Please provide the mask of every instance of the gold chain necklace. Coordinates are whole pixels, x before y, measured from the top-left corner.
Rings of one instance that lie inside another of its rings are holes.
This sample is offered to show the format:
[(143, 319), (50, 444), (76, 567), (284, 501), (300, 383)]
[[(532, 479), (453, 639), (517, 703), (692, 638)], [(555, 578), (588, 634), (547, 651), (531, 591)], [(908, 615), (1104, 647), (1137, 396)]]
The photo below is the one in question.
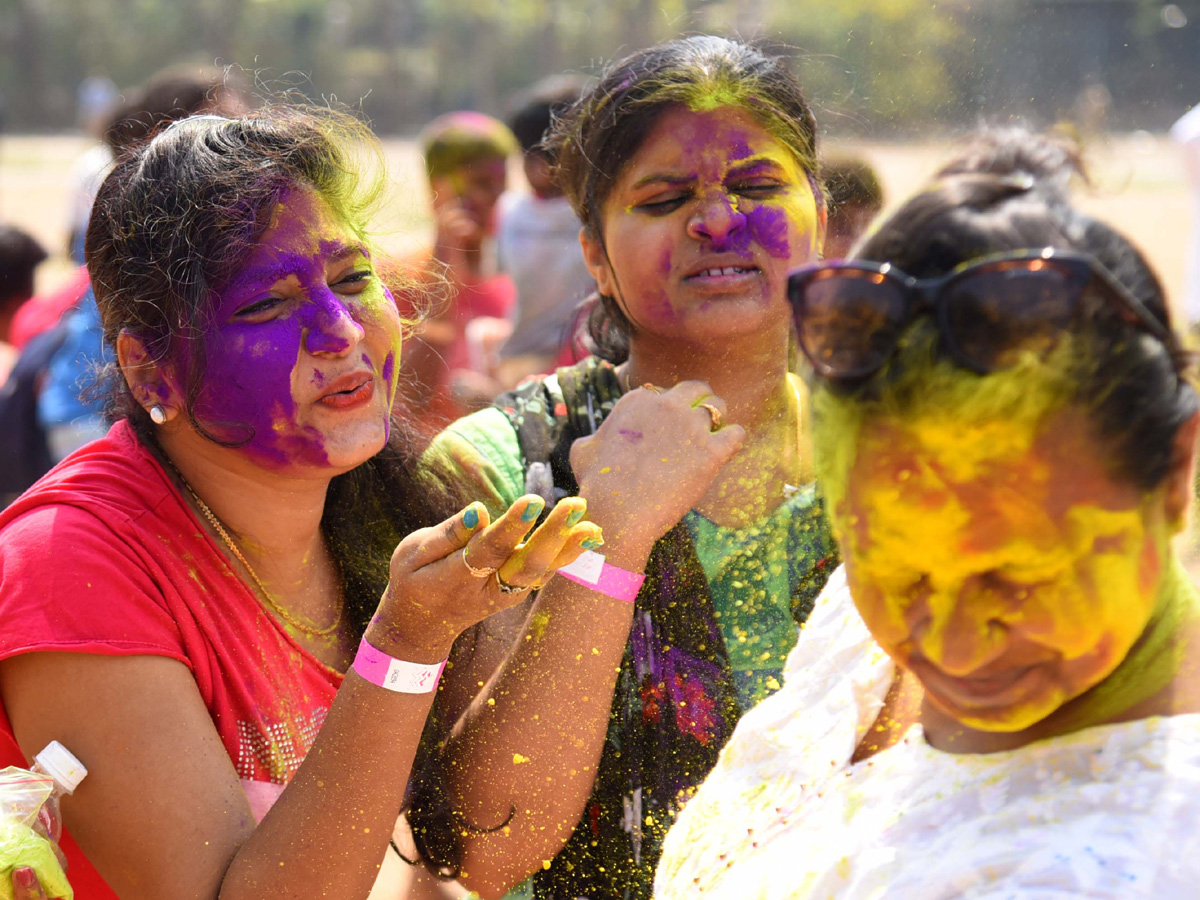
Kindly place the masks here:
[(299, 621), (274, 600), (245, 557), (213, 511), (198, 495), (194, 489), (174, 464), (168, 459), (169, 463), (197, 506), (216, 531), (228, 548), (243, 566), (258, 590), (259, 595), (273, 611), (288, 624), (302, 633), (319, 637), (326, 637), (334, 633), (341, 624), (343, 618), (344, 604), (340, 605), (335, 619), (330, 625), (320, 628)]

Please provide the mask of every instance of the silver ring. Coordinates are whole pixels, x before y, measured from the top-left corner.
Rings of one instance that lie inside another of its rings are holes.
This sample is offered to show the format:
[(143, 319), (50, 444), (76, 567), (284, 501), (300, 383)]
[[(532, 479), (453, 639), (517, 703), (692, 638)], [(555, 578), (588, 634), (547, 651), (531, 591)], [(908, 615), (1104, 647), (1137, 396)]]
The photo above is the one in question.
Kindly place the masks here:
[(519, 594), (530, 590), (534, 586), (530, 585), (521, 586), (509, 584), (503, 580), (498, 571), (495, 571), (495, 578), (497, 585), (501, 593), (507, 595)]

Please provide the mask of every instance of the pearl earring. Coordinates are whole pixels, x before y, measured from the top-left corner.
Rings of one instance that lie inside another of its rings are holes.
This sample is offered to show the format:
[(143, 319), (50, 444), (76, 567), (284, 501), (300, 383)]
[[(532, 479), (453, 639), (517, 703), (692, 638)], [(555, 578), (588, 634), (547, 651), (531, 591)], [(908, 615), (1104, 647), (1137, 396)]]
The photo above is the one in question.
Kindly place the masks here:
[(153, 423), (157, 425), (164, 425), (167, 420), (167, 416), (165, 408), (160, 404), (154, 404), (149, 410), (149, 415)]

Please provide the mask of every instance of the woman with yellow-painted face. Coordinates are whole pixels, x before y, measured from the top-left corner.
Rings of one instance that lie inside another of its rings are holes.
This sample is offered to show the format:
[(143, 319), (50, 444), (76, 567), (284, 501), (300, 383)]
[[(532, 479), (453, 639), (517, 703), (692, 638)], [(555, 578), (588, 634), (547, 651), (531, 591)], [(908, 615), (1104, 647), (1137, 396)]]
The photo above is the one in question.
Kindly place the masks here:
[(1187, 513), (1199, 403), (1156, 276), (1125, 236), (1073, 208), (1066, 188), (1078, 162), (1066, 148), (1021, 131), (987, 136), (867, 238), (854, 260), (800, 269), (789, 279), (800, 344), (811, 365), (817, 466), (846, 566), (828, 585), (788, 663), (786, 686), (746, 720), (667, 840), (656, 896), (937, 900), (941, 898), (1194, 897), (1200, 860), (1183, 850), (1195, 834), (1193, 801), (1200, 781), (1200, 601), (1171, 544)]

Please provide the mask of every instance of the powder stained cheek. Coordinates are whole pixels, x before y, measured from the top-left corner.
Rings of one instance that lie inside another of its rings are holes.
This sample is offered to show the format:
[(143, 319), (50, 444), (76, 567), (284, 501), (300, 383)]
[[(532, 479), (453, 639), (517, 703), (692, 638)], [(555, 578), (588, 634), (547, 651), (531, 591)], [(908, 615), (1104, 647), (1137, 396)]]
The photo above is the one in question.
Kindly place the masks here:
[(746, 217), (749, 240), (764, 248), (769, 255), (778, 258), (786, 258), (790, 257), (789, 224), (787, 213), (781, 208), (763, 205), (752, 210)]
[[(665, 288), (661, 287), (647, 292), (645, 296), (645, 315), (649, 322), (664, 323), (676, 320), (678, 315)], [(658, 267), (663, 277), (664, 283), (669, 276), (672, 269), (672, 254), (670, 248), (665, 248), (661, 253)], [(635, 311), (630, 311), (635, 313), (629, 317), (636, 324), (639, 317)]]
[(243, 335), (235, 333), (211, 334), (208, 341), (206, 387), (197, 405), (199, 420), (224, 440), (243, 445), (241, 449), (268, 467), (281, 467), (297, 461), (323, 465), (327, 460), (320, 434), (299, 425), (293, 391), (301, 340), (300, 322), (288, 316), (268, 329), (258, 328), (253, 345), (248, 348)]
[(395, 376), (398, 353), (395, 351), (387, 353), (382, 369), (382, 377), (389, 393), (389, 398), (393, 397), (396, 387), (396, 380)]

